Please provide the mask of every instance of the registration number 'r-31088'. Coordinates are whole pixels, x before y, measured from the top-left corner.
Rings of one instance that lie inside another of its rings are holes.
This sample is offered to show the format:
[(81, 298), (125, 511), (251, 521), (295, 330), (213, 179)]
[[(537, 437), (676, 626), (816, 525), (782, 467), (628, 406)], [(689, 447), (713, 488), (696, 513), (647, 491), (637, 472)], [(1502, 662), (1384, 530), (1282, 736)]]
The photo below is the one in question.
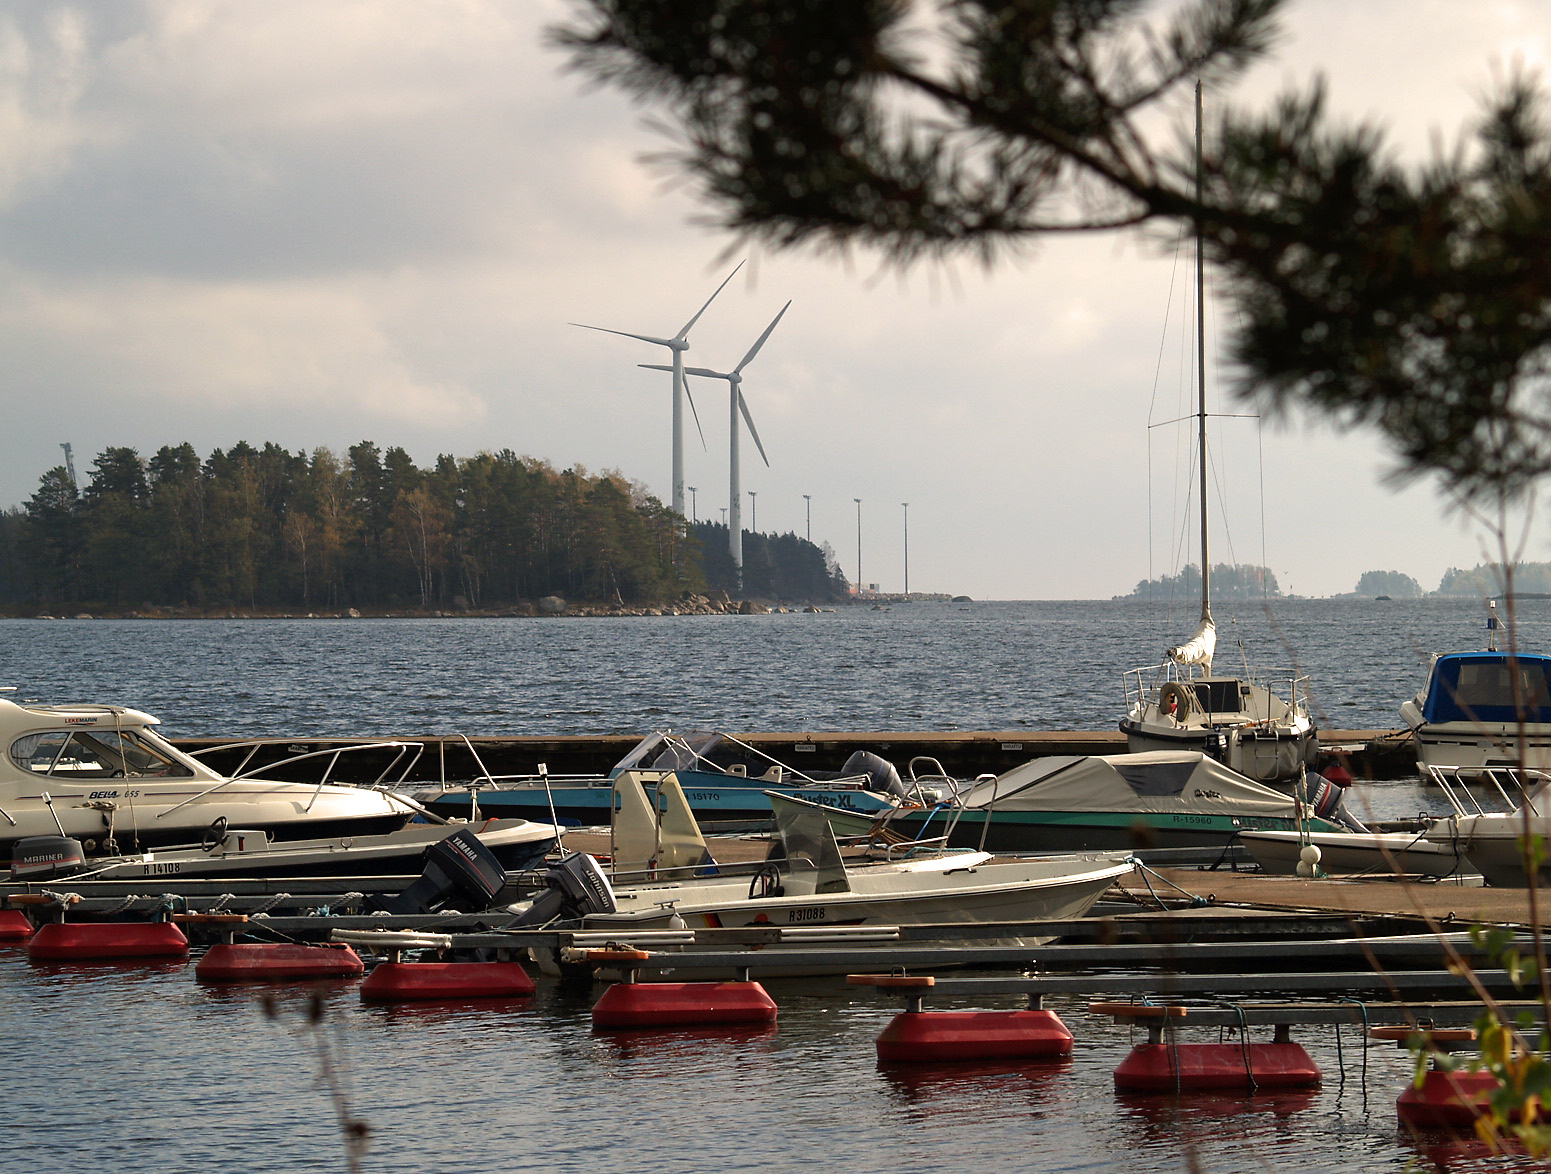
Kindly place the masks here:
[(817, 922), (827, 920), (827, 907), (818, 907), (799, 907), (788, 910), (788, 923)]

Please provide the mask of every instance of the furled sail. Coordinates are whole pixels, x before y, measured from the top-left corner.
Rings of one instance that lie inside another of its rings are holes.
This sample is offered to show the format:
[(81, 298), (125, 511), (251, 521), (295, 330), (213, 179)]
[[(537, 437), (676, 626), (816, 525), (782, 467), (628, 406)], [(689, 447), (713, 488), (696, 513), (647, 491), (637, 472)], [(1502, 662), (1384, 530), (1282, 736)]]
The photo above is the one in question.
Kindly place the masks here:
[(1208, 674), (1211, 670), (1216, 638), (1214, 622), (1209, 618), (1204, 618), (1191, 638), (1186, 642), (1167, 650), (1166, 655), (1176, 663), (1201, 665)]

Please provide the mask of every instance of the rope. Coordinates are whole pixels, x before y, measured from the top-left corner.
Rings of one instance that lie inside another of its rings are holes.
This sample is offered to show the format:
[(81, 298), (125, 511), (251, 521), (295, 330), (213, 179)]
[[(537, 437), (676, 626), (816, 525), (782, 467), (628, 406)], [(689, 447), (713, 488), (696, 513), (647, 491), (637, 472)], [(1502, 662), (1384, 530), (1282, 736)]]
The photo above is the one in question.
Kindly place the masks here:
[(250, 917), (267, 916), (268, 911), (290, 897), (290, 893), (277, 893), (268, 900), (250, 912)]
[(1133, 856), (1130, 862), (1141, 875), (1153, 899), (1162, 907), (1162, 901), (1153, 889), (1150, 878), (1155, 878), (1160, 882), (1189, 898), (1190, 908), (1207, 907), (1211, 902), (1204, 898), (1192, 893), (1149, 868), (1139, 859)]
[[(1364, 1001), (1353, 998), (1344, 998), (1337, 1002), (1353, 1004), (1361, 1010), (1363, 1026), (1362, 1071), (1362, 1083), (1365, 1101), (1367, 1088), (1368, 1054), (1370, 1043), (1369, 1034), (1370, 1026), (1368, 1012)], [(1336, 1037), (1338, 1056), (1338, 1064), (1341, 1073), (1339, 1087), (1344, 1088), (1345, 1075), (1341, 1025), (1338, 1021), (1336, 1025)]]
[[(1238, 1028), (1241, 1053), (1251, 1094), (1259, 1090), (1254, 1076), (1247, 1019), (1244, 1009), (1241, 1005), (1223, 1000), (1212, 1000), (1219, 1005), (1229, 1008), (1238, 1016), (1239, 1022)], [(1218, 1041), (1222, 1042), (1221, 1032)]]

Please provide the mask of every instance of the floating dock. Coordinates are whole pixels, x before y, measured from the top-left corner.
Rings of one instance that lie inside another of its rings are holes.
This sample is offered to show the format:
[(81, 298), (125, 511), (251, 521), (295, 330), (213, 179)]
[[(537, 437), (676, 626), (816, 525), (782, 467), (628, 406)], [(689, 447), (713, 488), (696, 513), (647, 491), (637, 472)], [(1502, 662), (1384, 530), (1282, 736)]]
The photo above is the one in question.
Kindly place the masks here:
[[(1036, 757), (1111, 754), (1126, 751), (1125, 736), (1117, 731), (784, 732), (738, 733), (731, 735), (771, 758), (797, 770), (839, 771), (852, 753), (862, 749), (884, 755), (905, 774), (912, 759), (932, 759), (954, 778), (1003, 773)], [(394, 741), (417, 743), (425, 747), (404, 781), (415, 784), (468, 779), (487, 773), (493, 776), (530, 776), (544, 763), (551, 775), (598, 775), (605, 774), (640, 741), (640, 735), (530, 735), (447, 737), (394, 734)], [(1321, 749), (1339, 757), (1353, 776), (1362, 779), (1414, 778), (1418, 769), (1412, 740), (1407, 731), (1331, 731), (1321, 731)], [(301, 739), (271, 742), (249, 760), (251, 741), (221, 738), (173, 739), (175, 745), (186, 752), (197, 752), (216, 771), (246, 770), (290, 756), (373, 740), (366, 738)], [(342, 759), (335, 776), (345, 782), (371, 782), (388, 766), (389, 752), (380, 764), (364, 753)]]

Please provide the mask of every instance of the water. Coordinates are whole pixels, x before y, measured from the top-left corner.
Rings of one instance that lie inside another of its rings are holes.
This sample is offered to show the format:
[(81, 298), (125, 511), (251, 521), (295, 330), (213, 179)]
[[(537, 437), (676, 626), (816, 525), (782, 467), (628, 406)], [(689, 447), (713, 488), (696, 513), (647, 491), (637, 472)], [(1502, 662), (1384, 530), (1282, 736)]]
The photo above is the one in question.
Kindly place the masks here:
[(1397, 1130), (1393, 1102), (1410, 1075), (1407, 1054), (1389, 1045), (1370, 1048), (1365, 1096), (1360, 1041), (1350, 1028), (1343, 1037), (1344, 1082), (1333, 1029), (1304, 1030), (1300, 1036), (1327, 1076), (1320, 1091), (1248, 1097), (1121, 1097), (1113, 1091), (1111, 1072), (1130, 1046), (1130, 1034), (1071, 1000), (1053, 1005), (1078, 1038), (1071, 1061), (893, 1070), (876, 1064), (872, 1043), (897, 1006), (819, 979), (771, 983), (782, 1017), (772, 1032), (705, 1031), (633, 1036), (593, 1033), (588, 1013), (592, 992), (543, 983), (530, 1003), (379, 1008), (360, 1004), (351, 982), (324, 985), (322, 1025), (311, 1030), (301, 988), (283, 988), (278, 1019), (266, 1017), (256, 990), (204, 987), (184, 967), (34, 967), (14, 948), (0, 952), (0, 991), (8, 1049), (3, 1133), (9, 1168), (176, 1172), (208, 1169), (286, 1171), (345, 1170), (342, 1142), (327, 1092), (319, 1083), (319, 1041), (326, 1043), (352, 1110), (372, 1131), (363, 1169), (374, 1171), (551, 1171), (626, 1174), (647, 1170), (785, 1171), (803, 1167), (863, 1174), (960, 1169), (996, 1171), (1401, 1171), (1433, 1152)]
[[(642, 733), (660, 727), (756, 730), (1113, 730), (1122, 710), (1122, 672), (1160, 660), (1164, 647), (1188, 637), (1195, 624), (1191, 609), (1158, 604), (1061, 601), (975, 604), (915, 603), (881, 611), (856, 606), (818, 615), (516, 619), (0, 621), (0, 684), (16, 686), (23, 697), (128, 704), (158, 714), (171, 736), (259, 736)], [(1293, 666), (1313, 677), (1313, 706), (1324, 729), (1389, 729), (1399, 725), (1398, 706), (1422, 685), (1430, 652), (1484, 647), (1484, 608), (1472, 601), (1393, 602), (1279, 601), (1272, 615), (1255, 605), (1218, 605), (1218, 668), (1228, 672), (1241, 663), (1240, 642), (1251, 664)], [(1551, 600), (1520, 604), (1519, 630), (1524, 649), (1543, 652), (1551, 641)]]
[[(351, 982), (327, 986), (320, 1029), (306, 1027), (305, 995), (293, 987), (271, 1020), (254, 991), (202, 988), (188, 966), (63, 969), (31, 966), (21, 950), (0, 948), (0, 1018), (9, 1059), (0, 1078), (7, 1168), (135, 1171), (345, 1169), (343, 1146), (319, 1072), (317, 1040), (327, 1040), (354, 1109), (372, 1129), (367, 1171), (766, 1171), (806, 1165), (858, 1174), (959, 1169), (1053, 1171), (1337, 1171), (1475, 1164), (1409, 1140), (1396, 1127), (1393, 1101), (1410, 1074), (1408, 1057), (1393, 1047), (1372, 1048), (1365, 1093), (1353, 1032), (1346, 1033), (1344, 1082), (1330, 1029), (1301, 1033), (1328, 1078), (1313, 1094), (1187, 1100), (1117, 1097), (1110, 1076), (1130, 1037), (1074, 1000), (1054, 1005), (1079, 1039), (1071, 1062), (903, 1072), (878, 1068), (872, 1045), (895, 1006), (828, 981), (771, 982), (782, 1015), (777, 1031), (623, 1038), (591, 1032), (590, 993), (543, 983), (536, 1001), (512, 1006), (363, 1007)], [(1142, 604), (1057, 602), (855, 608), (817, 616), (532, 620), (0, 621), (0, 679), (26, 697), (124, 703), (162, 715), (173, 736), (244, 735), (303, 736), (640, 732), (665, 726), (766, 730), (1111, 729), (1120, 714), (1120, 672), (1151, 660), (1194, 627), (1189, 610)], [(1479, 646), (1484, 613), (1477, 603), (1289, 601), (1269, 618), (1256, 608), (1220, 609), (1219, 665), (1230, 665), (1240, 636), (1255, 662), (1293, 663), (1312, 675), (1322, 727), (1394, 728), (1399, 704), (1421, 685), (1427, 652)], [(1544, 651), (1551, 601), (1521, 606), (1523, 647)], [(1430, 802), (1420, 788), (1402, 785), (1383, 791), (1402, 812)]]

